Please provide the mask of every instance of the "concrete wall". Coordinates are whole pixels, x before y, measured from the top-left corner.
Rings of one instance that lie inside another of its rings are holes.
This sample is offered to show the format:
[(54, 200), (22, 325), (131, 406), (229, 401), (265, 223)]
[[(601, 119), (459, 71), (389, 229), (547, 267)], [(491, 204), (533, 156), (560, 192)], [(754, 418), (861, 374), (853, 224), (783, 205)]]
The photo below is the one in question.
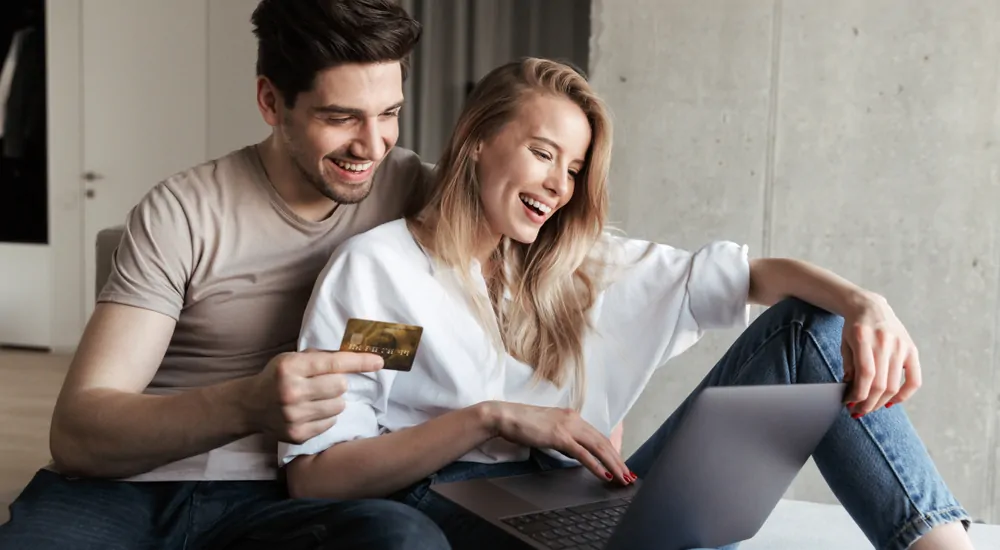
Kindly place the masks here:
[[(794, 256), (816, 262), (886, 296), (920, 346), (925, 387), (906, 408), (948, 483), (975, 517), (1000, 523), (1000, 487), (997, 482), (1000, 411), (1000, 358), (997, 353), (1000, 216), (998, 78), (1000, 59), (1000, 0), (906, 0), (821, 2), (812, 0), (593, 0), (590, 68), (594, 84), (609, 102), (616, 116), (616, 154), (612, 174), (612, 218), (631, 235), (692, 248), (717, 237), (748, 243), (756, 256)], [(716, 361), (737, 334), (719, 332), (657, 374), (626, 423), (626, 451), (632, 450), (659, 425)], [(812, 464), (795, 483), (789, 497), (832, 502), (834, 498)]]

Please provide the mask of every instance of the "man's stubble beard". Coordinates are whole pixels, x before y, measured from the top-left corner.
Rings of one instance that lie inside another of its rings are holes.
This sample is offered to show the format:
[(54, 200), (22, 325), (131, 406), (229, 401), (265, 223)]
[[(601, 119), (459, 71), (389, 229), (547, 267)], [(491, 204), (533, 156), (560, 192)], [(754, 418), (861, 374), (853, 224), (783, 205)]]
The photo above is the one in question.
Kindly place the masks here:
[[(352, 190), (361, 189), (362, 193), (348, 195), (339, 192), (324, 179), (323, 175), (312, 172), (304, 161), (302, 152), (286, 127), (284, 132), (284, 138), (286, 149), (302, 178), (314, 189), (328, 199), (338, 204), (357, 204), (367, 198), (371, 193), (374, 178), (381, 166), (381, 160), (374, 168), (370, 177), (364, 184), (352, 185)], [(324, 158), (321, 162), (326, 162)]]
[(293, 156), (293, 161), (305, 181), (321, 194), (332, 201), (339, 204), (358, 204), (370, 195), (372, 189), (374, 176), (377, 173), (378, 167), (373, 170), (371, 177), (363, 184), (352, 185), (350, 190), (362, 190), (360, 194), (349, 194), (340, 193), (320, 175), (315, 174), (306, 169), (302, 162), (297, 158)]

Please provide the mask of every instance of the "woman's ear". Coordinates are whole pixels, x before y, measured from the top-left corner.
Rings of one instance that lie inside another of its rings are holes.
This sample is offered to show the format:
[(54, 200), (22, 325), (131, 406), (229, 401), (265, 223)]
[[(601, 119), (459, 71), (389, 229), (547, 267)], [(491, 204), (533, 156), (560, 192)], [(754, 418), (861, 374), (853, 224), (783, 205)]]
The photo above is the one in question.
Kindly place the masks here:
[(475, 147), (472, 152), (471, 157), (474, 162), (478, 162), (483, 145), (482, 141), (478, 141)]

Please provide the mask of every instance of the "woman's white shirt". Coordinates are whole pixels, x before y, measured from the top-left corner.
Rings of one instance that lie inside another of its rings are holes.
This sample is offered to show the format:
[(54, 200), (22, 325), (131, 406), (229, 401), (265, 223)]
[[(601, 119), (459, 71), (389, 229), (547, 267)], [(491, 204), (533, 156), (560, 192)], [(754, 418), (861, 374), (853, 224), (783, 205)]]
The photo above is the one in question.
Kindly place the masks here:
[[(298, 349), (339, 349), (349, 319), (358, 318), (421, 326), (423, 331), (411, 372), (384, 370), (374, 373), (350, 374), (345, 409), (331, 429), (301, 444), (279, 444), (278, 461), (283, 466), (299, 455), (316, 454), (340, 442), (371, 437), (421, 424), (442, 414), (493, 399), (539, 406), (570, 407), (572, 387), (558, 388), (549, 382), (532, 380), (533, 369), (494, 347), (489, 328), (481, 325), (453, 270), (438, 268), (416, 242), (402, 218), (349, 239), (335, 251), (319, 277), (304, 316)], [(714, 242), (693, 253), (657, 243), (604, 235), (601, 256), (617, 267), (614, 279), (604, 287), (590, 313), (593, 329), (585, 335), (584, 352), (587, 386), (580, 416), (606, 436), (624, 418), (657, 368), (695, 344), (707, 329), (747, 326), (748, 320), (749, 263), (746, 246), (724, 241)], [(531, 450), (497, 438), (466, 454), (461, 460), (488, 463), (525, 460)], [(479, 265), (474, 265), (471, 275), (485, 297), (486, 288)], [(567, 458), (554, 451), (546, 451), (559, 458)]]

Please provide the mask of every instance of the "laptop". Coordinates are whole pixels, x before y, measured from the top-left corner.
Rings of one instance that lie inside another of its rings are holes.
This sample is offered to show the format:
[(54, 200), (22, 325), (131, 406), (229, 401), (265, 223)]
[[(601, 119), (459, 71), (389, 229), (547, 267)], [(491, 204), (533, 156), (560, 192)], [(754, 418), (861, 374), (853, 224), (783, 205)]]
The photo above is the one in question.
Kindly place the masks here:
[(430, 489), (533, 547), (542, 550), (587, 549), (616, 550), (678, 550), (719, 547), (753, 538), (843, 409), (845, 383), (705, 388), (701, 390), (644, 478), (626, 487), (597, 479), (589, 470), (579, 466), (509, 477), (434, 484)]

